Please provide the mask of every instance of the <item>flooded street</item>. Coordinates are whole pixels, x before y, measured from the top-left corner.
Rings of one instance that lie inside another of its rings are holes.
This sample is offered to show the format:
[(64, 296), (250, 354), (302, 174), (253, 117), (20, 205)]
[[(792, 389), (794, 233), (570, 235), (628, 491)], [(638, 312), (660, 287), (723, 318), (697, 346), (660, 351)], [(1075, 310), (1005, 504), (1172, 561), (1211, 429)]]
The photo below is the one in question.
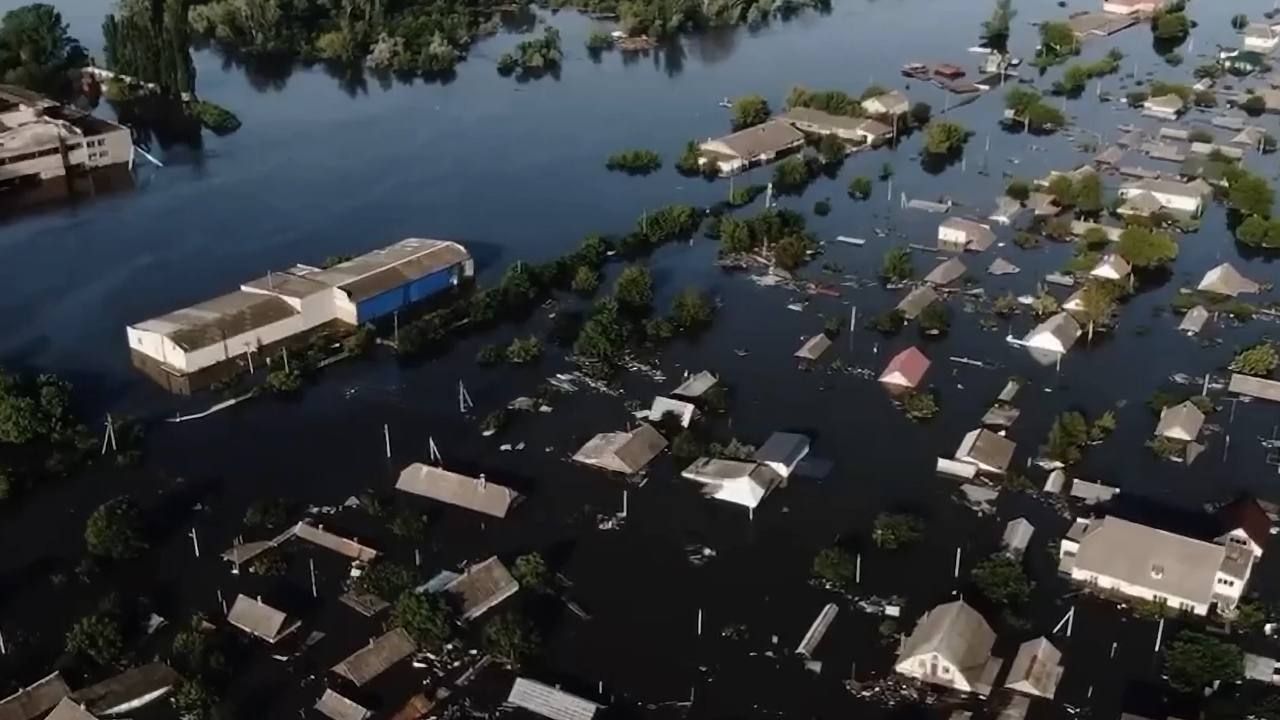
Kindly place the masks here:
[[(170, 397), (130, 367), (123, 326), (220, 293), (270, 269), (369, 250), (411, 235), (457, 240), (474, 254), (480, 285), (494, 284), (510, 262), (558, 257), (591, 232), (623, 235), (643, 213), (674, 202), (705, 206), (727, 196), (729, 184), (680, 177), (671, 166), (685, 142), (729, 131), (721, 98), (760, 92), (779, 110), (792, 86), (857, 92), (875, 82), (944, 110), (943, 90), (900, 77), (906, 61), (965, 63), (991, 3), (932, 0), (837, 0), (829, 16), (807, 13), (762, 29), (713, 32), (643, 56), (588, 58), (583, 42), (596, 23), (569, 11), (546, 17), (562, 31), (566, 60), (559, 77), (520, 83), (494, 72), (495, 59), (524, 36), (508, 32), (478, 43), (452, 83), (342, 82), (318, 66), (260, 74), (207, 49), (196, 53), (199, 94), (236, 112), (244, 128), (195, 150), (163, 149), (164, 168), (139, 166), (137, 191), (14, 220), (0, 227), (4, 364), (65, 372), (99, 418), (106, 409), (152, 419), (143, 468), (94, 470), (0, 510), (0, 629), (29, 646), (56, 647), (68, 621), (96, 601), (53, 585), (80, 562), (84, 517), (102, 501), (127, 492), (165, 519), (148, 562), (104, 579), (121, 596), (150, 598), (162, 616), (221, 615), (217, 594), (249, 593), (256, 578), (232, 577), (218, 555), (244, 532), (239, 521), (251, 500), (275, 496), (328, 507), (371, 489), (400, 507), (419, 507), (391, 489), (402, 466), (427, 459), (429, 438), (439, 446), (446, 467), (516, 488), (529, 498), (502, 522), (433, 504), (427, 540), (419, 544), (424, 575), (488, 557), (541, 550), (592, 618), (585, 622), (560, 606), (545, 637), (537, 675), (650, 717), (906, 717), (845, 692), (842, 681), (889, 670), (895, 648), (876, 617), (844, 606), (816, 654), (822, 673), (808, 673), (792, 651), (830, 595), (808, 584), (813, 555), (836, 541), (863, 554), (861, 594), (906, 598), (898, 630), (964, 587), (967, 570), (997, 549), (1006, 521), (1025, 514), (1038, 528), (1028, 555), (1036, 584), (1029, 628), (1002, 633), (996, 652), (1010, 658), (1020, 641), (1049, 632), (1078, 599), (1073, 637), (1056, 636), (1067, 669), (1055, 702), (1034, 703), (1031, 717), (1115, 717), (1133, 683), (1159, 679), (1154, 621), (1129, 619), (1102, 602), (1075, 597), (1056, 572), (1056, 545), (1071, 520), (1033, 496), (1004, 491), (994, 516), (980, 516), (951, 497), (959, 485), (934, 474), (936, 457), (950, 457), (1011, 376), (1027, 380), (1016, 400), (1015, 463), (1038, 486), (1046, 473), (1027, 464), (1061, 411), (1116, 412), (1119, 429), (1071, 472), (1121, 489), (1121, 498), (1190, 510), (1246, 492), (1280, 502), (1280, 483), (1261, 443), (1280, 421), (1275, 404), (1229, 402), (1218, 389), (1207, 450), (1190, 468), (1159, 460), (1144, 446), (1157, 420), (1145, 402), (1177, 372), (1224, 381), (1236, 350), (1278, 333), (1275, 317), (1211, 322), (1198, 340), (1180, 334), (1169, 302), (1212, 266), (1228, 261), (1260, 283), (1280, 280), (1273, 257), (1241, 257), (1219, 203), (1206, 211), (1200, 231), (1181, 236), (1179, 258), (1167, 278), (1145, 279), (1122, 307), (1118, 328), (1077, 345), (1058, 368), (1040, 365), (1004, 337), (1025, 335), (1033, 323), (1027, 312), (988, 330), (953, 297), (951, 331), (941, 339), (922, 339), (913, 325), (889, 339), (860, 327), (902, 297), (877, 285), (811, 298), (801, 313), (786, 308), (801, 297), (716, 268), (717, 242), (701, 237), (654, 252), (655, 308), (665, 311), (679, 289), (698, 286), (722, 302), (712, 330), (694, 341), (678, 340), (661, 355), (666, 382), (626, 374), (624, 396), (644, 404), (678, 384), (684, 371), (713, 370), (732, 390), (721, 432), (757, 444), (778, 429), (805, 433), (832, 470), (825, 478), (795, 478), (755, 511), (704, 499), (668, 453), (656, 460), (643, 487), (630, 487), (625, 528), (599, 531), (596, 516), (620, 511), (625, 484), (567, 460), (586, 439), (634, 421), (622, 399), (585, 391), (554, 396), (552, 414), (520, 414), (496, 437), (480, 436), (479, 418), (572, 366), (555, 349), (534, 368), (479, 368), (479, 347), (548, 329), (548, 313), (457, 341), (439, 358), (402, 365), (381, 348), (372, 358), (334, 365), (295, 399), (258, 398), (204, 419), (175, 424), (158, 420), (214, 402)], [(840, 172), (779, 203), (804, 213), (826, 250), (801, 273), (818, 281), (874, 280), (886, 248), (911, 242), (933, 246), (940, 215), (900, 208), (900, 197), (956, 201), (954, 213), (985, 217), (1011, 177), (1032, 179), (1089, 162), (1067, 136), (1035, 137), (1001, 130), (1002, 90), (946, 114), (973, 131), (964, 160), (935, 175), (920, 166), (920, 133), (894, 148), (854, 154)], [(239, 719), (288, 717), (314, 698), (322, 670), (357, 647), (380, 625), (332, 602), (312, 602), (305, 561), (292, 562), (288, 582), (306, 623), (329, 634), (302, 663), (283, 664), (257, 653), (230, 701)], [(1200, 24), (1182, 67), (1165, 67), (1144, 25), (1086, 44), (1085, 60), (1118, 46), (1126, 55), (1121, 73), (1103, 78), (1104, 90), (1121, 98), (1132, 73), (1184, 80), (1220, 44), (1232, 44), (1231, 13), (1261, 14), (1267, 3), (1193, 3), (1190, 13)], [(1072, 256), (1070, 243), (1020, 250), (1002, 227), (995, 248), (962, 258), (988, 298), (1027, 294)], [(894, 353), (916, 344), (934, 361), (925, 381), (936, 390), (942, 413), (924, 424), (908, 420), (873, 379)], [(1091, 89), (1065, 106), (1077, 139), (1116, 140), (1119, 125), (1159, 126), (1118, 103), (1099, 103)], [(859, 328), (839, 335), (827, 357), (874, 375), (797, 369), (792, 353), (831, 316), (847, 323), (855, 305)], [(906, 508), (927, 518), (924, 542), (891, 554), (867, 538), (876, 514)], [(1010, 50), (1031, 57), (1039, 21), (1086, 7), (1019, 0)], [(412, 565), (412, 548), (363, 513), (347, 510), (332, 522)], [(604, 171), (605, 157), (627, 147), (658, 150), (665, 168), (646, 179)], [(106, 0), (81, 0), (61, 8), (78, 37), (96, 49)], [(894, 166), (892, 193), (878, 180), (871, 200), (855, 203), (844, 190), (854, 176), (875, 177), (886, 162)], [(1250, 590), (1280, 591), (1280, 562), (1258, 567)], [(321, 599), (335, 594), (345, 567), (321, 566)], [(14, 680), (28, 682), (56, 658), (42, 652)], [(1249, 155), (1249, 168), (1274, 178), (1278, 157)], [(685, 557), (690, 545), (712, 547), (716, 557), (698, 568)], [(1022, 268), (998, 278), (984, 271), (997, 255)], [(456, 407), (459, 380), (476, 404), (465, 418)], [(769, 182), (771, 167), (736, 178), (736, 184)], [(932, 269), (936, 256), (915, 252), (917, 277)], [(413, 669), (401, 666), (388, 682), (412, 687)], [(837, 234), (868, 239), (862, 248), (830, 242)], [(813, 217), (813, 203), (830, 198), (831, 215)], [(188, 533), (196, 528), (203, 553), (196, 560)]]

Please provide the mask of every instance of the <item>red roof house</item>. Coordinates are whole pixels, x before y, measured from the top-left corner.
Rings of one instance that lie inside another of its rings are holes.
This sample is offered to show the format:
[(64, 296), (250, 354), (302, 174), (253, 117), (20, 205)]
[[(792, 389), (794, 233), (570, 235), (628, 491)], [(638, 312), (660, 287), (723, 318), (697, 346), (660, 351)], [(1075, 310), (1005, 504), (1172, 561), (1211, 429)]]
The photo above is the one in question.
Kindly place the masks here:
[(912, 346), (894, 356), (878, 380), (882, 383), (903, 388), (914, 388), (918, 386), (930, 365), (930, 360), (917, 348)]

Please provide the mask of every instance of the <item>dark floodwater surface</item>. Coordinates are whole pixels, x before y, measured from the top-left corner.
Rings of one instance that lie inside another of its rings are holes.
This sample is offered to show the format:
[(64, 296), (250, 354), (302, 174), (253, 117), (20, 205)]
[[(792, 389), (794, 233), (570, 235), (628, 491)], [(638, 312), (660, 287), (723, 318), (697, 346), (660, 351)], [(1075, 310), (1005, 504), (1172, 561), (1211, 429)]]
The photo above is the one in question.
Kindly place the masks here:
[[(179, 620), (194, 609), (217, 616), (216, 590), (285, 597), (329, 637), (300, 664), (250, 660), (231, 699), (236, 718), (285, 717), (315, 697), (320, 670), (361, 644), (376, 625), (331, 602), (311, 608), (305, 566), (296, 562), (287, 581), (265, 585), (229, 575), (216, 556), (241, 530), (237, 521), (249, 500), (271, 494), (331, 505), (367, 488), (388, 491), (399, 466), (423, 458), (433, 436), (451, 467), (479, 471), (528, 493), (530, 500), (502, 523), (437, 508), (423, 552), (424, 571), (538, 548), (549, 555), (593, 620), (552, 612), (535, 675), (555, 679), (656, 716), (694, 693), (694, 717), (885, 715), (840, 687), (856, 660), (860, 674), (888, 668), (893, 650), (878, 634), (879, 619), (844, 608), (817, 653), (824, 672), (812, 676), (787, 656), (828, 597), (805, 584), (813, 552), (839, 538), (864, 550), (863, 590), (906, 597), (904, 625), (963, 586), (951, 577), (957, 545), (966, 569), (996, 548), (1003, 523), (1024, 513), (1041, 529), (1032, 550), (1038, 586), (1029, 630), (1004, 632), (1000, 648), (1052, 629), (1069, 605), (1046, 548), (1068, 521), (1029, 497), (1005, 494), (997, 518), (980, 518), (948, 499), (953, 485), (933, 475), (934, 457), (950, 454), (1011, 374), (1030, 379), (1018, 400), (1018, 463), (1033, 454), (1058, 411), (1117, 409), (1121, 429), (1107, 443), (1089, 450), (1078, 474), (1122, 487), (1125, 495), (1188, 508), (1244, 490), (1280, 500), (1257, 437), (1271, 435), (1276, 409), (1257, 402), (1214, 414), (1208, 452), (1190, 469), (1156, 461), (1142, 446), (1155, 424), (1143, 402), (1174, 372), (1199, 373), (1224, 366), (1236, 348), (1275, 330), (1265, 320), (1207, 331), (1222, 344), (1205, 350), (1177, 333), (1167, 303), (1211, 266), (1228, 259), (1258, 280), (1276, 281), (1274, 263), (1240, 258), (1216, 206), (1198, 233), (1184, 237), (1172, 277), (1146, 285), (1125, 306), (1119, 330), (1073, 350), (1058, 372), (1037, 365), (951, 301), (955, 325), (946, 340), (925, 342), (943, 412), (925, 426), (904, 420), (874, 382), (851, 375), (796, 371), (790, 354), (830, 316), (872, 315), (898, 299), (876, 287), (813, 300), (802, 314), (787, 310), (788, 294), (715, 269), (713, 241), (664, 248), (651, 258), (662, 308), (682, 286), (702, 286), (724, 301), (714, 329), (695, 343), (678, 342), (663, 356), (666, 373), (716, 369), (733, 388), (732, 434), (757, 442), (776, 429), (805, 430), (835, 469), (824, 481), (799, 480), (767, 500), (751, 522), (740, 508), (702, 500), (665, 456), (630, 498), (630, 522), (619, 532), (597, 532), (593, 517), (621, 506), (622, 485), (564, 461), (593, 432), (622, 427), (630, 418), (620, 399), (585, 393), (559, 397), (553, 414), (519, 418), (500, 437), (480, 438), (476, 420), (565, 366), (557, 354), (535, 370), (481, 370), (471, 360), (480, 344), (508, 340), (516, 327), (461, 341), (444, 357), (406, 368), (385, 357), (332, 368), (296, 401), (259, 400), (198, 422), (154, 426), (143, 471), (98, 471), (34, 495), (0, 517), (0, 629), (26, 649), (25, 659), (0, 664), (0, 688), (42, 675), (68, 623), (109, 587)], [(573, 13), (556, 14), (568, 57), (559, 78), (520, 83), (496, 75), (494, 60), (521, 37), (510, 33), (480, 42), (450, 84), (340, 81), (320, 67), (259, 75), (208, 50), (196, 54), (199, 92), (239, 114), (244, 128), (227, 138), (208, 138), (203, 151), (166, 150), (163, 169), (139, 167), (137, 191), (0, 225), (2, 356), (7, 365), (48, 367), (71, 375), (94, 405), (156, 417), (179, 404), (128, 368), (124, 325), (214, 295), (268, 269), (366, 250), (412, 235), (455, 239), (472, 247), (487, 282), (514, 260), (553, 258), (591, 232), (625, 232), (642, 212), (673, 202), (707, 204), (727, 194), (727, 183), (680, 179), (669, 166), (684, 142), (727, 130), (721, 97), (759, 92), (779, 107), (794, 84), (858, 92), (872, 82), (900, 88), (941, 110), (942, 92), (899, 77), (904, 61), (973, 62), (968, 54), (989, 1), (847, 0), (825, 17), (810, 13), (763, 29), (713, 33), (642, 57), (589, 59), (582, 44), (593, 23)], [(878, 183), (874, 200), (856, 204), (844, 195), (849, 178), (895, 165), (894, 192), (932, 199), (944, 194), (985, 214), (1008, 174), (1029, 178), (1085, 161), (1067, 139), (1005, 134), (998, 128), (999, 94), (953, 112), (976, 133), (965, 162), (934, 176), (920, 169), (918, 135), (897, 148), (858, 155), (840, 173), (781, 203), (804, 211), (829, 196), (834, 212), (810, 223), (823, 239), (842, 234), (871, 238), (864, 248), (835, 245), (805, 272), (817, 277), (822, 260), (871, 278), (886, 247), (909, 241), (932, 244), (938, 216), (898, 209)], [(1065, 704), (1095, 708), (1094, 717), (1113, 717), (1131, 683), (1157, 677), (1153, 623), (1126, 619), (1106, 605), (1082, 603), (1072, 639), (1058, 638), (1068, 666), (1056, 704), (1038, 703), (1037, 716), (1062, 716)], [(155, 552), (92, 586), (50, 584), (78, 560), (82, 520), (97, 503), (120, 493), (134, 493), (157, 520)], [(1268, 2), (1195, 3), (1195, 46), (1179, 69), (1163, 65), (1144, 26), (1086, 46), (1086, 58), (1122, 47), (1127, 72), (1185, 79), (1216, 43), (1231, 44), (1230, 14), (1261, 14)], [(1020, 251), (1001, 230), (1002, 247), (964, 259), (989, 293), (1028, 293), (1072, 252), (1066, 245)], [(879, 510), (912, 507), (930, 520), (925, 543), (896, 555), (875, 551), (862, 540)], [(918, 340), (913, 329), (889, 341), (860, 330), (837, 341), (832, 353), (851, 366), (878, 370), (890, 354)], [(1098, 103), (1090, 94), (1066, 104), (1078, 127), (1112, 140), (1137, 113)], [(660, 150), (669, 167), (646, 179), (605, 172), (605, 156), (632, 147)], [(1020, 0), (1011, 46), (1024, 57), (1034, 48), (1033, 22), (1068, 12), (1045, 0)], [(61, 6), (75, 33), (95, 47), (104, 0), (82, 0)], [(351, 511), (332, 522), (392, 548), (384, 529)], [(997, 254), (1022, 266), (1022, 274), (993, 279), (981, 272)], [(699, 569), (683, 558), (686, 543), (706, 543), (719, 555)], [(672, 386), (629, 377), (628, 394), (644, 401)], [(461, 378), (476, 402), (475, 417), (459, 418), (454, 389)], [(415, 674), (403, 667), (385, 702), (397, 702)], [(1264, 563), (1255, 577), (1259, 588), (1276, 588), (1276, 565)], [(322, 590), (337, 588), (341, 568), (321, 563)], [(974, 357), (1000, 367), (985, 369), (949, 362), (948, 356)], [(198, 528), (204, 553), (196, 561), (184, 533)], [(721, 639), (723, 627), (749, 626), (747, 640)], [(390, 425), (395, 457), (383, 458), (382, 424)], [(1113, 93), (1134, 80), (1112, 76), (1103, 83)], [(498, 444), (524, 441), (522, 453), (499, 453)], [(1274, 176), (1275, 162), (1251, 158), (1250, 164)], [(705, 611), (704, 635), (695, 637), (698, 608)]]

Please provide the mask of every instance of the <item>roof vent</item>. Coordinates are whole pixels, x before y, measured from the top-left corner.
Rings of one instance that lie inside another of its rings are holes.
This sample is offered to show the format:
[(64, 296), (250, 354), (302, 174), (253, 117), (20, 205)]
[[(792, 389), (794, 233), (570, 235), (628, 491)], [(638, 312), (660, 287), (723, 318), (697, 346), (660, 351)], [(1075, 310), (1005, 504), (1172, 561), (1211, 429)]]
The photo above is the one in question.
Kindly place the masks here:
[(1159, 579), (1163, 577), (1165, 571), (1163, 565), (1156, 564), (1151, 566), (1151, 576), (1156, 579)]

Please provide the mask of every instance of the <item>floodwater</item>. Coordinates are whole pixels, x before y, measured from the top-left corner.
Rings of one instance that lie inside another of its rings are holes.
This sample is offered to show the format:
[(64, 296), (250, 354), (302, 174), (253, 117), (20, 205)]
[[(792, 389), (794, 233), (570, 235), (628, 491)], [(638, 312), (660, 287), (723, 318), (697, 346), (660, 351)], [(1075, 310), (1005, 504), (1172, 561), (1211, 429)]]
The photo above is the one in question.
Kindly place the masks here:
[[(1156, 422), (1144, 403), (1171, 373), (1221, 370), (1235, 350), (1276, 329), (1266, 320), (1206, 331), (1222, 344), (1206, 349), (1175, 332), (1168, 301), (1224, 259), (1258, 280), (1275, 282), (1274, 263), (1239, 256), (1216, 206), (1199, 232), (1182, 238), (1180, 258), (1167, 280), (1147, 282), (1125, 306), (1118, 330), (1077, 346), (1058, 369), (1040, 366), (952, 301), (953, 329), (944, 340), (919, 341), (913, 328), (888, 341), (861, 329), (838, 338), (830, 356), (876, 372), (895, 351), (923, 341), (943, 413), (924, 426), (906, 421), (874, 382), (853, 375), (797, 371), (790, 354), (829, 317), (869, 316), (895, 304), (898, 296), (875, 287), (813, 300), (801, 314), (785, 308), (795, 298), (714, 268), (715, 244), (702, 238), (652, 255), (660, 309), (684, 286), (702, 287), (724, 302), (712, 332), (664, 352), (665, 383), (627, 377), (627, 395), (646, 403), (686, 370), (713, 369), (732, 387), (731, 420), (720, 431), (759, 443), (773, 430), (804, 430), (835, 469), (822, 481), (801, 479), (769, 498), (750, 521), (743, 509), (702, 500), (669, 456), (657, 461), (644, 488), (631, 489), (625, 530), (598, 532), (595, 515), (621, 509), (623, 485), (565, 461), (594, 432), (622, 428), (631, 418), (621, 399), (583, 392), (557, 398), (552, 415), (521, 416), (496, 438), (480, 438), (477, 420), (567, 366), (554, 352), (535, 369), (491, 370), (473, 364), (476, 349), (531, 330), (512, 326), (460, 341), (444, 357), (405, 367), (384, 356), (331, 368), (297, 400), (258, 400), (197, 422), (153, 425), (143, 470), (95, 471), (29, 497), (0, 516), (0, 630), (27, 650), (0, 670), (0, 687), (43, 675), (69, 622), (109, 587), (178, 621), (194, 610), (217, 616), (217, 594), (258, 593), (294, 608), (329, 636), (300, 663), (278, 664), (257, 648), (230, 697), (233, 717), (283, 717), (313, 700), (322, 669), (362, 644), (377, 625), (332, 602), (313, 604), (304, 562), (294, 562), (286, 582), (254, 582), (229, 575), (216, 555), (243, 531), (237, 521), (252, 498), (277, 495), (328, 506), (369, 488), (389, 493), (399, 467), (424, 458), (433, 437), (450, 468), (478, 472), (530, 495), (509, 519), (497, 523), (435, 507), (421, 557), (426, 574), (464, 561), (541, 549), (574, 587), (568, 593), (594, 616), (587, 623), (562, 610), (544, 628), (545, 650), (530, 673), (641, 714), (680, 713), (693, 692), (695, 716), (889, 716), (840, 687), (856, 661), (860, 680), (889, 667), (894, 649), (876, 630), (881, 620), (845, 606), (817, 652), (822, 674), (806, 673), (790, 653), (828, 596), (805, 584), (812, 555), (837, 540), (864, 555), (861, 593), (905, 597), (903, 629), (924, 610), (963, 588), (965, 571), (996, 548), (1004, 522), (1025, 513), (1040, 529), (1031, 549), (1037, 589), (1026, 630), (1004, 629), (999, 650), (1052, 630), (1071, 604), (1046, 549), (1069, 521), (1030, 497), (1005, 494), (995, 518), (981, 518), (949, 499), (954, 485), (933, 474), (934, 457), (950, 454), (1012, 374), (1029, 379), (1016, 403), (1024, 412), (1012, 429), (1019, 463), (1033, 454), (1059, 411), (1117, 409), (1119, 431), (1089, 452), (1075, 474), (1122, 487), (1122, 496), (1191, 509), (1245, 490), (1280, 501), (1260, 438), (1277, 422), (1274, 406), (1242, 404), (1215, 414), (1207, 452), (1190, 469), (1158, 461), (1142, 446)], [(123, 325), (211, 296), (267, 270), (370, 249), (413, 235), (455, 239), (473, 248), (484, 284), (512, 262), (556, 257), (591, 232), (625, 232), (643, 212), (674, 202), (708, 205), (728, 193), (727, 183), (681, 178), (669, 168), (685, 141), (727, 131), (721, 97), (759, 92), (778, 108), (793, 85), (858, 91), (875, 81), (944, 109), (942, 91), (901, 79), (897, 67), (909, 61), (965, 63), (989, 3), (933, 0), (851, 0), (762, 29), (713, 33), (641, 57), (589, 59), (582, 43), (595, 24), (570, 12), (553, 16), (568, 55), (560, 76), (521, 83), (494, 72), (495, 59), (522, 37), (506, 33), (479, 43), (450, 84), (339, 79), (321, 67), (263, 71), (203, 50), (196, 55), (199, 93), (237, 112), (245, 127), (198, 150), (166, 149), (163, 169), (140, 167), (138, 191), (30, 216), (0, 227), (3, 251), (0, 355), (9, 366), (47, 367), (71, 375), (92, 407), (158, 418), (187, 407), (129, 369)], [(825, 240), (839, 234), (870, 238), (865, 248), (834, 245), (805, 272), (817, 278), (824, 260), (869, 279), (890, 244), (933, 242), (938, 216), (898, 208), (898, 193), (931, 199), (946, 195), (984, 215), (1009, 175), (1031, 179), (1087, 160), (1064, 138), (1032, 138), (999, 130), (999, 97), (987, 96), (953, 114), (976, 133), (964, 161), (935, 176), (920, 167), (918, 135), (894, 149), (861, 154), (784, 205), (805, 211), (829, 196), (833, 212), (809, 224)], [(1073, 637), (1057, 637), (1068, 668), (1055, 704), (1038, 703), (1033, 714), (1059, 718), (1068, 704), (1111, 718), (1135, 683), (1158, 677), (1154, 622), (1125, 619), (1107, 605), (1080, 600)], [(157, 518), (154, 553), (86, 590), (74, 580), (83, 519), (98, 502), (130, 492)], [(1195, 5), (1195, 50), (1178, 69), (1163, 65), (1144, 26), (1086, 45), (1086, 59), (1117, 45), (1127, 53), (1125, 73), (1185, 79), (1217, 44), (1232, 44), (1229, 15), (1269, 9), (1255, 1)], [(1018, 250), (1002, 229), (999, 248), (963, 259), (990, 294), (1033, 292), (1038, 278), (1066, 263), (1070, 246)], [(925, 543), (896, 554), (876, 550), (865, 540), (875, 514), (910, 508), (929, 519)], [(1087, 95), (1066, 104), (1078, 127), (1114, 140), (1118, 123), (1149, 123)], [(658, 149), (669, 166), (648, 179), (605, 172), (604, 157), (625, 147)], [(1011, 46), (1026, 57), (1035, 45), (1032, 22), (1069, 12), (1046, 0), (1021, 0)], [(413, 549), (355, 511), (332, 521), (409, 563)], [(104, 0), (81, 0), (61, 7), (76, 34), (96, 48)], [(892, 200), (880, 182), (871, 201), (855, 204), (843, 191), (854, 175), (875, 176), (884, 161), (895, 166)], [(322, 598), (338, 586), (341, 569), (317, 555)], [(981, 272), (997, 254), (1022, 267), (1021, 274), (996, 279)], [(719, 554), (702, 568), (685, 560), (685, 545), (706, 544)], [(477, 408), (463, 419), (455, 406), (458, 380), (464, 381)], [(397, 703), (415, 674), (403, 667), (384, 703)], [(1255, 573), (1255, 588), (1276, 589), (1274, 564)], [(1103, 85), (1115, 95), (1134, 80), (1112, 75)], [(750, 628), (745, 640), (720, 637), (735, 624)], [(951, 356), (982, 359), (991, 369), (954, 363)], [(1250, 164), (1274, 176), (1275, 162), (1251, 157)], [(193, 559), (190, 529), (197, 529), (203, 554)], [(383, 424), (389, 428), (393, 458), (384, 458)], [(526, 449), (504, 454), (497, 446), (520, 441)], [(961, 552), (961, 580), (952, 579), (957, 546)], [(767, 168), (737, 182), (766, 182)], [(922, 275), (934, 258), (915, 254)]]

